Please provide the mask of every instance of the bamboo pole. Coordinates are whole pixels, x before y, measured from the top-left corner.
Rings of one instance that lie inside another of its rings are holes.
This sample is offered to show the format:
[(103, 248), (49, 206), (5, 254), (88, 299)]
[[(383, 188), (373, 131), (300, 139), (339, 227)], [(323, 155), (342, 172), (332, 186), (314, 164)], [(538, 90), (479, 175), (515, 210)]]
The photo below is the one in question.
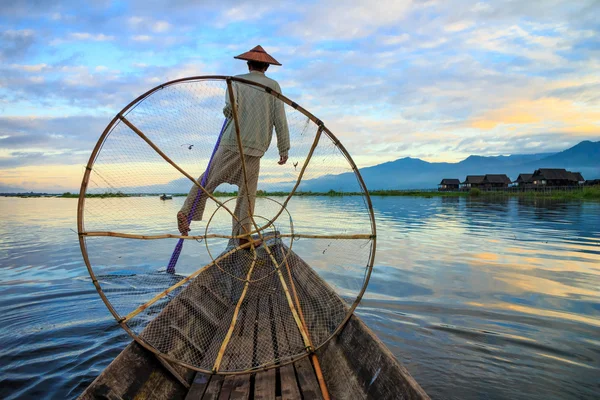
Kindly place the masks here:
[[(310, 342), (307, 337), (290, 295), (289, 290), (281, 273), (280, 267), (263, 238), (261, 231), (263, 228), (259, 229), (252, 215), (252, 205), (250, 202), (250, 195), (248, 189), (247, 174), (246, 172), (245, 159), (243, 155), (243, 148), (241, 140), (241, 136), (237, 111), (237, 106), (233, 92), (233, 88), (230, 78), (227, 82), (230, 101), (232, 105), (232, 112), (235, 125), (239, 152), (241, 157), (242, 170), (246, 187), (246, 193), (248, 197), (249, 207), (248, 214), (258, 234), (267, 253), (271, 259), (275, 267), (285, 293), (288, 304), (293, 315), (294, 319), (303, 338), (306, 347), (311, 347)], [(250, 233), (249, 239), (252, 243), (252, 237)], [(281, 213), (285, 207), (282, 207)]]
[(303, 327), (302, 323), (296, 310), (288, 288), (286, 283), (281, 272), (281, 269), (275, 258), (268, 247), (264, 241), (263, 244), (265, 248), (275, 267), (278, 276), (282, 285), (290, 310), (299, 330), (304, 342), (306, 347), (310, 349), (310, 342)]
[(357, 297), (350, 307), (347, 314), (338, 327), (328, 339), (323, 343), (325, 343), (340, 333), (343, 328), (351, 317), (354, 311), (362, 299), (368, 285), (371, 275), (374, 263), (376, 249), (377, 235), (376, 224), (372, 202), (365, 183), (359, 170), (350, 155), (341, 143), (329, 129), (323, 128), (326, 134), (336, 145), (350, 164), (358, 180), (359, 184), (363, 191), (366, 200), (370, 218), (372, 233), (372, 241), (370, 257), (368, 262), (363, 285), (357, 296)]
[[(248, 188), (247, 173), (246, 168), (245, 155), (244, 157), (239, 120), (237, 109), (237, 105), (233, 90), (233, 88), (230, 78), (227, 81), (228, 92), (231, 105), (238, 147), (241, 163), (245, 189), (248, 203), (248, 215), (261, 240), (263, 239), (254, 219), (253, 214), (254, 205), (251, 201), (250, 194)], [(251, 232), (247, 232), (246, 228), (238, 221), (248, 236), (248, 240), (253, 243), (252, 234)]]
[(218, 353), (213, 369), (216, 372), (218, 372), (220, 367), (221, 362), (234, 330), (237, 321), (237, 317), (242, 304), (248, 289), (249, 285), (249, 281), (255, 266), (256, 262), (256, 252), (254, 252), (254, 257), (250, 268), (246, 277), (244, 288), (241, 294), (233, 314), (232, 320), (227, 333), (223, 341)]
[[(232, 111), (236, 132), (239, 152), (241, 157), (241, 162), (244, 181), (246, 188), (246, 193), (248, 197), (249, 206), (248, 211), (249, 216), (258, 234), (267, 253), (271, 259), (276, 269), (286, 296), (287, 301), (302, 336), (306, 345), (308, 342), (305, 333), (296, 311), (286, 284), (281, 273), (280, 268), (275, 258), (271, 252), (264, 239), (260, 230), (256, 224), (252, 214), (252, 205), (250, 202), (250, 194), (248, 188), (247, 175), (244, 156), (238, 117), (236, 100), (234, 94), (232, 84), (230, 78), (227, 81), (229, 97), (232, 107)], [(253, 243), (252, 237), (250, 233), (249, 238), (250, 242)]]
[(340, 235), (321, 235), (299, 234), (292, 233), (290, 234), (279, 234), (278, 237), (290, 237), (294, 239), (298, 238), (317, 239), (373, 239), (374, 237), (373, 235), (367, 234)]
[[(80, 235), (90, 237), (117, 237), (121, 238), (145, 240), (172, 239), (200, 240), (216, 238), (227, 239), (235, 239), (245, 237), (248, 235), (234, 235), (212, 234), (190, 236), (170, 234), (148, 235), (131, 234), (119, 232), (107, 231), (89, 231), (85, 232), (80, 232)], [(373, 239), (374, 235), (366, 234), (340, 235), (324, 235), (296, 234), (291, 233), (289, 234), (265, 235), (263, 239), (269, 239), (274, 237), (300, 239), (298, 238), (313, 239)]]
[[(91, 154), (85, 169), (84, 176), (82, 180), (78, 202), (77, 215), (77, 220), (78, 232), (82, 232), (84, 229), (84, 221), (83, 214), (85, 202), (85, 195), (89, 182), (92, 169), (94, 162), (102, 147), (104, 141), (111, 131), (119, 116), (115, 116), (103, 132), (95, 146)], [(113, 317), (118, 321), (121, 317), (109, 301), (98, 282), (90, 262), (84, 237), (79, 234), (79, 242), (84, 262), (95, 288), (103, 302)], [(136, 100), (130, 104), (126, 107), (133, 105)]]
[(210, 263), (196, 271), (192, 274), (173, 285), (157, 295), (153, 298), (147, 302), (143, 304), (118, 321), (122, 323), (130, 320), (148, 307), (155, 303), (159, 300), (164, 297), (171, 292), (189, 281), (197, 276), (208, 268), (239, 250), (249, 247), (252, 243), (248, 243), (236, 247), (214, 260)]
[(194, 178), (173, 161), (140, 130), (121, 114), (120, 113), (119, 117), (125, 124), (139, 136), (164, 159), (168, 163), (189, 179), (205, 193), (207, 197), (208, 197), (224, 208), (227, 211), (239, 222), (234, 214), (215, 197), (210, 193)]
[(216, 238), (231, 239), (235, 237), (229, 235), (225, 235), (215, 234), (191, 236), (170, 234), (148, 235), (131, 234), (127, 233), (108, 231), (89, 231), (87, 232), (81, 232), (80, 235), (91, 237), (115, 237), (131, 239), (147, 240), (170, 239), (203, 240), (203, 239)]
[[(311, 349), (313, 346), (312, 341), (310, 335), (303, 313), (299, 299), (297, 293), (291, 272), (288, 262), (282, 247), (280, 247), (281, 253), (285, 263), (288, 275), (294, 296), (295, 301), (298, 308), (298, 312), (304, 327)], [(323, 376), (319, 361), (317, 355), (313, 352), (310, 356), (311, 360), (312, 360), (315, 371), (324, 400), (330, 400), (329, 394), (325, 380)]]

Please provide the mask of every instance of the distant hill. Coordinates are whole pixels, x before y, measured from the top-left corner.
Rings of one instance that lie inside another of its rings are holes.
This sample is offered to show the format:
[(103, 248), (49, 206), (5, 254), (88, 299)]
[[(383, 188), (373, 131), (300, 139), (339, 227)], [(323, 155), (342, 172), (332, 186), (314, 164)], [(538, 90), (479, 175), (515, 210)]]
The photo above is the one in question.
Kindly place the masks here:
[(566, 168), (589, 167), (596, 168), (600, 165), (600, 141), (596, 142), (588, 141), (583, 141), (578, 144), (566, 150), (546, 157), (539, 161), (545, 165), (543, 166)]
[[(557, 153), (519, 154), (507, 156), (482, 156), (472, 155), (457, 163), (430, 163), (417, 158), (408, 157), (360, 169), (363, 178), (369, 190), (411, 189), (435, 188), (443, 178), (457, 178), (462, 182), (467, 175), (506, 174), (514, 181), (520, 173), (530, 173), (539, 168), (565, 168), (574, 172), (581, 172), (585, 179), (600, 179), (600, 142), (584, 141), (572, 147)], [(347, 173), (338, 175), (327, 175), (301, 182), (299, 190), (325, 192), (330, 190), (343, 191), (358, 191), (358, 186), (354, 174)], [(183, 177), (164, 184), (124, 188), (118, 188), (127, 193), (186, 193), (191, 187), (188, 179)], [(261, 184), (259, 189), (268, 190), (289, 190), (295, 182), (281, 182), (272, 184)], [(28, 192), (28, 189), (0, 185), (0, 193)], [(219, 190), (230, 191), (237, 190), (232, 185), (222, 185)]]
[(25, 189), (26, 188), (12, 186), (2, 185), (0, 185), (0, 193), (4, 194), (5, 193), (24, 193), (29, 191)]
[[(371, 190), (435, 188), (438, 183), (444, 178), (457, 178), (462, 182), (467, 175), (506, 174), (514, 181), (520, 173), (530, 173), (539, 168), (565, 168), (572, 171), (581, 172), (586, 179), (595, 179), (600, 178), (600, 142), (583, 141), (575, 146), (559, 153), (519, 154), (507, 156), (495, 156), (489, 157), (473, 155), (457, 163), (431, 163), (418, 159), (408, 157), (370, 167), (359, 169), (367, 186)], [(332, 189), (339, 191), (354, 191), (357, 187), (356, 180), (352, 172), (333, 176), (326, 176), (303, 182), (299, 190), (310, 191), (327, 191)]]

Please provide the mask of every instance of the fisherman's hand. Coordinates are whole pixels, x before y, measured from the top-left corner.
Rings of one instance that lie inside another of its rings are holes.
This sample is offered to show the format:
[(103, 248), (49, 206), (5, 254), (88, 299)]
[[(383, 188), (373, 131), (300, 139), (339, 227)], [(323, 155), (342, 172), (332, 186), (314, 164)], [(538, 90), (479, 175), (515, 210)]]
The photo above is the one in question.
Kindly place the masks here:
[(279, 165), (283, 165), (286, 164), (287, 160), (288, 160), (288, 156), (286, 155), (284, 156), (280, 156), (280, 160), (278, 162)]

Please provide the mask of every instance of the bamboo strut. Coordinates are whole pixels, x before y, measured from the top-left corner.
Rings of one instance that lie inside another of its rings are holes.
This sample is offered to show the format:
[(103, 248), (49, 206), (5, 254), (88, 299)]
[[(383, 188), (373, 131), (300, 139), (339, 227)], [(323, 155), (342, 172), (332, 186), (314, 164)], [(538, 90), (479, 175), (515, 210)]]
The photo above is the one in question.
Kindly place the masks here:
[(171, 239), (169, 238), (177, 239), (196, 240), (200, 240), (212, 238), (216, 238), (231, 239), (235, 237), (229, 235), (211, 234), (205, 235), (189, 236), (169, 234), (149, 235), (130, 234), (126, 233), (119, 232), (105, 231), (89, 231), (87, 232), (82, 232), (79, 234), (83, 236), (94, 237), (117, 237), (131, 239), (149, 240), (166, 239)]
[[(282, 274), (281, 275), (281, 270), (266, 241), (263, 236), (254, 219), (252, 203), (250, 201), (250, 193), (248, 189), (248, 177), (246, 171), (246, 164), (240, 131), (239, 121), (237, 113), (237, 107), (236, 100), (233, 93), (233, 87), (229, 78), (227, 81), (227, 89), (229, 93), (229, 100), (231, 103), (231, 108), (235, 125), (235, 129), (237, 137), (238, 147), (242, 164), (242, 171), (244, 178), (244, 184), (246, 187), (246, 194), (248, 197), (248, 215), (262, 242), (262, 244), (274, 265), (280, 280), (289, 306), (299, 331), (304, 341), (305, 346), (310, 347), (310, 343), (303, 328), (297, 312)], [(252, 233), (248, 234), (250, 243), (254, 243), (252, 237)]]
[[(244, 183), (246, 186), (246, 193), (248, 197), (249, 206), (249, 216), (262, 242), (262, 244), (273, 263), (275, 267), (285, 293), (287, 301), (295, 321), (302, 336), (306, 347), (310, 347), (309, 341), (303, 328), (295, 308), (288, 289), (280, 269), (279, 265), (266, 243), (261, 233), (261, 229), (258, 228), (252, 214), (250, 199), (247, 182), (247, 177), (240, 130), (237, 112), (237, 106), (233, 91), (233, 87), (230, 78), (227, 82), (230, 101), (232, 105), (232, 112), (235, 125), (239, 151), (241, 156), (241, 162), (244, 179)], [(250, 233), (249, 238), (252, 243), (252, 237)]]
[(223, 341), (214, 364), (213, 371), (218, 372), (220, 365), (228, 344), (232, 335), (237, 321), (237, 317), (242, 304), (246, 294), (249, 286), (249, 282), (256, 263), (256, 252), (254, 252), (254, 257), (250, 268), (246, 277), (244, 288), (241, 294), (235, 309), (230, 326), (226, 335)]
[(306, 347), (312, 349), (310, 342), (303, 327), (302, 323), (295, 308), (293, 301), (290, 295), (289, 290), (281, 272), (281, 269), (275, 258), (268, 247), (264, 241), (263, 244), (276, 269), (277, 273), (285, 293), (288, 304), (292, 313), (294, 319), (297, 325), (302, 337)]
[(320, 239), (373, 239), (374, 237), (373, 235), (367, 234), (342, 235), (320, 235), (298, 234), (293, 233), (291, 234), (280, 234), (276, 236), (281, 237), (290, 237), (295, 239), (297, 238)]
[(155, 303), (159, 300), (164, 297), (171, 292), (189, 281), (197, 276), (208, 268), (239, 250), (249, 247), (252, 244), (247, 243), (236, 247), (226, 253), (225, 253), (205, 266), (201, 268), (189, 276), (183, 279), (177, 283), (163, 291), (147, 302), (143, 304), (127, 315), (118, 322), (124, 323), (130, 320), (148, 307)]
[[(236, 135), (240, 157), (245, 188), (248, 204), (248, 215), (261, 240), (263, 240), (262, 235), (254, 219), (253, 214), (254, 205), (251, 201), (250, 194), (248, 188), (246, 165), (244, 156), (239, 123), (239, 119), (237, 111), (237, 103), (233, 92), (233, 88), (230, 78), (227, 82), (229, 97), (231, 104), (232, 111), (236, 133)], [(238, 221), (243, 229), (245, 230), (249, 240), (253, 243), (252, 232), (247, 232), (246, 228)]]
[[(282, 247), (280, 248), (282, 256), (284, 259), (290, 282), (294, 296), (295, 301), (298, 308), (298, 312), (305, 330), (309, 343), (309, 344), (312, 349), (312, 342), (308, 328), (303, 313), (292, 276), (288, 261), (286, 257)], [(326, 383), (324, 378), (322, 372), (318, 358), (316, 353), (312, 353), (310, 357), (313, 363), (315, 371), (324, 400), (329, 400), (330, 398)]]
[[(171, 238), (176, 239), (199, 240), (215, 238), (230, 239), (236, 239), (248, 236), (246, 235), (229, 235), (213, 234), (189, 236), (169, 234), (149, 235), (142, 235), (108, 231), (89, 231), (87, 232), (80, 232), (80, 235), (90, 237), (117, 237), (131, 239), (148, 240), (169, 239)], [(267, 240), (274, 237), (300, 239), (298, 238), (315, 239), (374, 239), (373, 235), (366, 234), (344, 235), (320, 235), (298, 234), (293, 233), (289, 234), (264, 235), (263, 239)]]
[(180, 167), (173, 161), (159, 148), (140, 130), (121, 114), (120, 113), (119, 117), (123, 122), (141, 138), (152, 148), (166, 161), (181, 173), (189, 179), (205, 193), (208, 197), (214, 201), (220, 206), (224, 208), (239, 223), (239, 221), (235, 215), (230, 209), (217, 199), (202, 186), (199, 182)]

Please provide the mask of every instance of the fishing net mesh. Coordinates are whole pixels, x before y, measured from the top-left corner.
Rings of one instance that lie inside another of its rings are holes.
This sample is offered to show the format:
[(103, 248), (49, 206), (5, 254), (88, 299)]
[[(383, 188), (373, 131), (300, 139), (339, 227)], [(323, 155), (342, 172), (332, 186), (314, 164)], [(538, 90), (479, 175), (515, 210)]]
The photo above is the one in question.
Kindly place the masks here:
[[(79, 215), (82, 250), (91, 275), (113, 315), (134, 338), (159, 355), (196, 370), (225, 374), (275, 366), (298, 359), (323, 345), (339, 330), (365, 289), (373, 263), (374, 223), (368, 197), (348, 154), (321, 123), (294, 103), (264, 88), (235, 80), (231, 83), (232, 99), (225, 79), (194, 78), (162, 86), (131, 104), (108, 126), (93, 153), (82, 186)], [(288, 152), (288, 162), (280, 166), (280, 155)], [(184, 237), (179, 231), (189, 223), (190, 232)]]

